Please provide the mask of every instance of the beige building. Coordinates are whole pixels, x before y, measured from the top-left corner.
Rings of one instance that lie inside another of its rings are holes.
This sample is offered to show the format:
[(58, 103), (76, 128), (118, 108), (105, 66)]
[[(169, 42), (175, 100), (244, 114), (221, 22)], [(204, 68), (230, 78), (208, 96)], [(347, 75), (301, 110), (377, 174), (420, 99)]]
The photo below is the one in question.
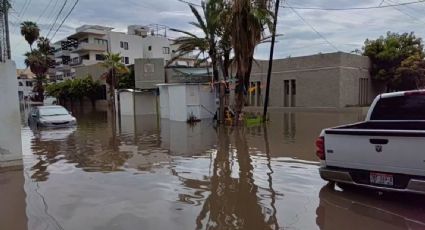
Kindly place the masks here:
[[(337, 52), (338, 53), (320, 54), (309, 56), (281, 59), (275, 60), (273, 64), (270, 92), (270, 101), (269, 105), (272, 107), (315, 107), (340, 108), (352, 106), (362, 106), (370, 104), (377, 94), (373, 88), (369, 72), (370, 65), (370, 61), (368, 57), (345, 53)], [(268, 61), (257, 61), (253, 66), (251, 78), (251, 87), (248, 91), (248, 102), (250, 106), (262, 106), (264, 101), (266, 85), (268, 65)]]

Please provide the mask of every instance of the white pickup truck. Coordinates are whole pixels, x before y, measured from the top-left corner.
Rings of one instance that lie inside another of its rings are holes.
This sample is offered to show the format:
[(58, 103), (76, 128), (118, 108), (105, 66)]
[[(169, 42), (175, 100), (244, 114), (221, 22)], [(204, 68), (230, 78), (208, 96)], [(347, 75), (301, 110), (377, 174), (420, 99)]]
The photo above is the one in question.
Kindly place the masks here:
[(358, 123), (325, 129), (316, 141), (317, 155), (321, 161), (320, 176), (325, 180), (339, 183), (348, 184), (388, 191), (407, 192), (425, 194), (425, 90), (398, 92), (379, 95), (374, 101), (369, 110), (366, 121)]

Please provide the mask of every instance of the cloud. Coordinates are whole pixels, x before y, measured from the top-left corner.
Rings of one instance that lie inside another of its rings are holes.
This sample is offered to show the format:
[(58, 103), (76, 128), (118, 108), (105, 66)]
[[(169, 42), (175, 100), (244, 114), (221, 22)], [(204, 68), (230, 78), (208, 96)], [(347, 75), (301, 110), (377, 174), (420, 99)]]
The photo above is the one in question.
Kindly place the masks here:
[[(374, 39), (384, 34), (388, 31), (401, 32), (415, 32), (417, 36), (425, 37), (425, 13), (425, 2), (412, 5), (369, 10), (338, 11), (296, 10), (300, 15), (331, 43), (341, 51), (349, 52), (356, 49), (361, 49), (363, 43), (366, 38)], [(187, 5), (175, 0), (80, 0), (78, 5), (65, 23), (57, 33), (54, 40), (60, 39), (72, 33), (76, 27), (86, 24), (98, 24), (113, 27), (118, 31), (126, 31), (127, 26), (133, 24), (147, 25), (155, 23), (199, 33), (199, 31), (187, 23), (195, 19)], [(278, 33), (285, 35), (277, 39), (275, 58), (279, 58), (337, 51), (308, 26), (290, 8), (281, 8), (279, 14)], [(11, 18), (11, 39), (13, 56), (19, 67), (23, 67), (23, 54), (28, 50), (28, 46), (19, 33), (19, 22), (27, 20), (36, 21), (42, 29), (42, 35), (46, 35), (62, 5), (63, 1), (53, 1), (49, 4), (50, 0), (14, 0)], [(382, 1), (378, 0), (290, 0), (286, 3), (294, 7), (308, 7), (341, 8), (376, 6)], [(257, 47), (255, 55), (257, 59), (268, 58), (269, 44), (264, 44)], [(69, 0), (58, 20), (59, 23), (72, 6), (73, 1)], [(385, 0), (383, 4), (395, 4), (412, 0)], [(26, 2), (30, 3), (23, 12), (22, 10)], [(198, 4), (201, 0), (188, 0)], [(169, 33), (171, 37), (179, 36), (174, 33)]]

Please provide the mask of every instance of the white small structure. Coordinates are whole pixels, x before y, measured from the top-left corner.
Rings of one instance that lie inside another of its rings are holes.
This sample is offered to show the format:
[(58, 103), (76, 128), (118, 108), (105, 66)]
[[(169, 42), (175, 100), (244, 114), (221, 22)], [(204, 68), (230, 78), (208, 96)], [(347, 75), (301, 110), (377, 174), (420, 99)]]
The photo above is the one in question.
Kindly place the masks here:
[(189, 83), (176, 83), (174, 84), (158, 84), (160, 92), (160, 110), (161, 118), (176, 121), (187, 121), (192, 115), (198, 119), (209, 119), (214, 117), (217, 106), (215, 100), (215, 92), (209, 84)]
[(156, 91), (140, 91), (129, 89), (124, 90), (119, 90), (117, 93), (119, 100), (119, 104), (117, 100), (117, 108), (119, 108), (120, 115), (125, 116), (154, 115), (158, 113), (157, 98)]

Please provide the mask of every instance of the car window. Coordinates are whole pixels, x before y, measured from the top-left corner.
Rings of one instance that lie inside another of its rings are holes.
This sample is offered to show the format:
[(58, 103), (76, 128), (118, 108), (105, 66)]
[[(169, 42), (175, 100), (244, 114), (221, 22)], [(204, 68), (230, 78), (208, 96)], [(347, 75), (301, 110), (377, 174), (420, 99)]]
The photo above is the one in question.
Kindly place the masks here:
[(69, 114), (67, 110), (64, 108), (58, 107), (55, 107), (51, 108), (43, 108), (39, 109), (39, 112), (40, 116), (50, 116), (63, 115), (67, 115)]
[(375, 106), (372, 112), (371, 116), (371, 120), (425, 120), (425, 95), (413, 95), (409, 96), (405, 96), (385, 98), (380, 99)]

